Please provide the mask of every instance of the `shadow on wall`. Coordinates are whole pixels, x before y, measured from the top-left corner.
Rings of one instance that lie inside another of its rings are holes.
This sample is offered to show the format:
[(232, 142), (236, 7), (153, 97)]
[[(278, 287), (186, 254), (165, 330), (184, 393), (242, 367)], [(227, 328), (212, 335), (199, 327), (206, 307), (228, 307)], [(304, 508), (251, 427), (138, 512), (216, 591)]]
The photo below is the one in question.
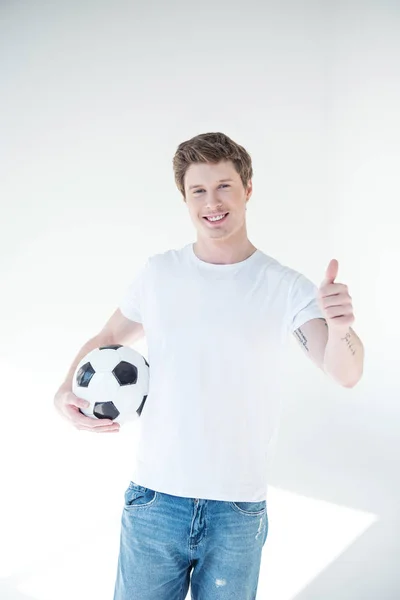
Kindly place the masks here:
[(394, 600), (400, 597), (400, 571), (397, 567), (396, 557), (400, 557), (400, 521), (382, 519), (374, 524), (321, 573), (305, 588), (292, 599), (295, 600), (318, 600), (322, 598), (326, 600), (359, 600)]
[(0, 578), (0, 598), (7, 600), (36, 600), (36, 598), (18, 590), (17, 587), (19, 585), (23, 582), (23, 578), (17, 575), (16, 575), (5, 578)]

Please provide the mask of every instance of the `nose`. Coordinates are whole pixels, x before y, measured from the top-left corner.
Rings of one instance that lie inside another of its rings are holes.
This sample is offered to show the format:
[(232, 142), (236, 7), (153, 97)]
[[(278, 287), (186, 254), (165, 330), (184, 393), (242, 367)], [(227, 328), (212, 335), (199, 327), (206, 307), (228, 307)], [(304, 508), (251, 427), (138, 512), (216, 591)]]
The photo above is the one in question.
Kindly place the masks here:
[(215, 198), (215, 199), (210, 196), (208, 199), (208, 201), (206, 203), (207, 208), (213, 211), (214, 210), (218, 210), (216, 209), (222, 208), (222, 203), (219, 199)]

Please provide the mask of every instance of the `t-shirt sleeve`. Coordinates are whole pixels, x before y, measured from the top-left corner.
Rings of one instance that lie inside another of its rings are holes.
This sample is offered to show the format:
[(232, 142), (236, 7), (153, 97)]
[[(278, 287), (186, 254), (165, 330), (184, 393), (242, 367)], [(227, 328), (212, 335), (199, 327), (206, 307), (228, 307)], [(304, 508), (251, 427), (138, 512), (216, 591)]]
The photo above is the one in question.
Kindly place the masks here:
[(315, 318), (325, 318), (318, 304), (317, 298), (318, 288), (314, 283), (302, 274), (299, 273), (295, 278), (289, 294), (288, 319), (288, 326), (291, 333), (308, 321)]
[(133, 278), (126, 287), (120, 299), (119, 308), (123, 315), (129, 319), (136, 322), (143, 323), (143, 303), (144, 287), (148, 271), (148, 266), (149, 260), (142, 264), (136, 272)]

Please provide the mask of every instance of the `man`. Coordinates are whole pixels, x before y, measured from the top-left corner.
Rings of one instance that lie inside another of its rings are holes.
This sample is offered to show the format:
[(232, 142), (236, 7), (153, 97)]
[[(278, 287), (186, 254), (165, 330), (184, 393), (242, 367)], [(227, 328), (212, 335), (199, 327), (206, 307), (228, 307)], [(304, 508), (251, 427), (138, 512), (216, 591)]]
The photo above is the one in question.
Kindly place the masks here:
[(133, 476), (125, 493), (114, 600), (184, 600), (191, 584), (192, 599), (201, 600), (232, 598), (247, 600), (256, 598), (262, 550), (268, 534), (267, 478), (278, 427), (280, 406), (279, 385), (287, 333), (293, 333), (309, 357), (340, 384), (351, 388), (360, 379), (363, 367), (363, 345), (351, 327), (354, 317), (348, 287), (335, 281), (339, 265), (332, 259), (319, 289), (309, 279), (256, 248), (247, 237), (246, 208), (252, 193), (252, 163), (246, 150), (222, 133), (202, 134), (179, 145), (173, 161), (175, 180), (197, 232), (196, 243), (149, 257), (126, 290), (119, 306), (101, 331), (81, 349), (55, 399), (56, 408), (79, 429), (101, 432), (118, 431), (119, 426), (107, 420), (93, 421), (78, 411), (86, 404), (71, 393), (71, 379), (78, 363), (88, 351), (105, 344), (132, 344), (146, 334), (151, 372), (149, 396), (141, 416), (140, 439)]

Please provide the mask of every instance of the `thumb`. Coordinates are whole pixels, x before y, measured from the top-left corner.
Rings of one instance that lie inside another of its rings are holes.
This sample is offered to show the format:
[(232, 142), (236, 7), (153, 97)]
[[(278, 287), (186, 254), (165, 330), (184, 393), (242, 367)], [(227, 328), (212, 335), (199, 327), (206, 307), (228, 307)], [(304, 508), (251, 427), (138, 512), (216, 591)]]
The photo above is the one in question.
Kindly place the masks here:
[(326, 270), (325, 277), (325, 278), (322, 283), (321, 286), (329, 284), (334, 283), (336, 276), (337, 278), (338, 270), (338, 262), (336, 259), (332, 259), (329, 264)]

